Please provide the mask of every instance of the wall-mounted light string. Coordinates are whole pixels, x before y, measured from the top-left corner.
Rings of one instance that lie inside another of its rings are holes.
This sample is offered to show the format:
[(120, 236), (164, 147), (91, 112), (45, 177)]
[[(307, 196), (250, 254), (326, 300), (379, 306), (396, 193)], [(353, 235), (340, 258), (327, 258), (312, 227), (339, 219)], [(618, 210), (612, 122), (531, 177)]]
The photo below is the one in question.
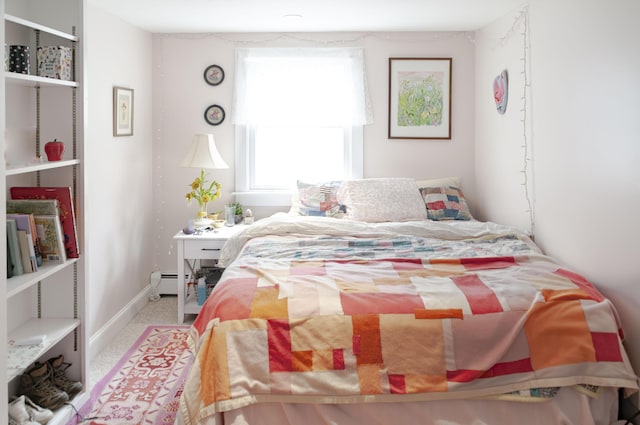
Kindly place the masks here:
[(522, 105), (520, 111), (522, 115), (520, 120), (522, 125), (522, 168), (520, 172), (523, 177), (524, 196), (527, 207), (526, 212), (529, 218), (529, 233), (532, 239), (535, 235), (535, 226), (534, 171), (532, 166), (533, 160), (533, 135), (531, 121), (531, 67), (530, 54), (531, 46), (530, 42), (529, 19), (528, 7), (524, 7), (515, 17), (512, 25), (505, 35), (498, 40), (498, 46), (503, 47), (515, 37), (519, 37), (521, 41), (522, 54), (520, 61), (522, 79), (523, 79), (521, 99)]
[[(311, 33), (267, 33), (261, 34), (241, 33), (230, 36), (223, 33), (163, 33), (161, 37), (192, 40), (215, 39), (235, 46), (270, 45), (281, 41), (300, 43), (310, 43), (316, 45), (356, 45), (364, 42), (369, 39), (391, 42), (417, 43), (447, 41), (453, 39), (463, 37), (471, 43), (475, 42), (474, 32), (466, 31), (447, 31), (435, 32), (387, 32), (375, 33), (371, 32), (353, 33), (339, 33), (323, 34), (323, 37), (316, 37)], [(336, 39), (328, 39), (332, 36), (336, 36)]]
[(523, 130), (523, 184), (525, 197), (527, 204), (530, 223), (530, 235), (533, 240), (535, 235), (534, 183), (532, 161), (533, 163), (533, 132), (530, 124), (531, 116), (528, 108), (531, 101), (530, 62), (530, 46), (529, 19), (528, 9), (526, 6), (517, 18), (522, 21), (523, 29), (521, 33), (523, 54), (522, 59), (522, 74), (523, 78), (522, 93), (522, 119), (521, 119)]

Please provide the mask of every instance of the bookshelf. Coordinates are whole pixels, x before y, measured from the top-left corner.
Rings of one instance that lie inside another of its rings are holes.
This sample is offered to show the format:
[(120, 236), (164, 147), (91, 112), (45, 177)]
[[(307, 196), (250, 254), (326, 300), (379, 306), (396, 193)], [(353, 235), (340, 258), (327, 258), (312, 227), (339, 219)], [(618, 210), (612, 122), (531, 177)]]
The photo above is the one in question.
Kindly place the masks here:
[[(0, 166), (4, 177), (0, 212), (6, 219), (6, 202), (9, 197), (9, 188), (17, 186), (70, 187), (73, 194), (80, 256), (61, 262), (45, 262), (37, 271), (7, 278), (6, 244), (0, 244), (3, 255), (4, 297), (0, 335), (7, 343), (1, 345), (0, 354), (7, 360), (0, 374), (5, 383), (0, 388), (1, 399), (6, 400), (12, 395), (19, 395), (20, 376), (36, 361), (44, 361), (62, 354), (72, 366), (67, 372), (68, 377), (82, 382), (85, 389), (71, 401), (78, 409), (88, 397), (88, 376), (85, 267), (86, 258), (82, 251), (83, 239), (83, 187), (84, 99), (85, 95), (83, 30), (86, 0), (0, 0), (3, 15), (1, 36), (5, 45), (27, 45), (30, 49), (30, 74), (3, 71), (4, 89), (0, 97), (3, 107), (0, 128), (3, 132), (2, 149), (5, 153), (5, 160)], [(38, 46), (69, 46), (73, 53), (72, 81), (61, 80), (37, 76), (36, 50)], [(47, 162), (43, 144), (55, 138), (65, 141), (66, 149), (62, 161)], [(74, 413), (70, 406), (63, 406), (56, 411), (56, 416), (49, 423), (53, 425), (66, 423)], [(38, 337), (43, 341), (39, 344), (14, 346), (14, 341)], [(7, 403), (0, 403), (0, 416), (6, 417)], [(3, 225), (3, 234), (6, 240), (6, 230)]]

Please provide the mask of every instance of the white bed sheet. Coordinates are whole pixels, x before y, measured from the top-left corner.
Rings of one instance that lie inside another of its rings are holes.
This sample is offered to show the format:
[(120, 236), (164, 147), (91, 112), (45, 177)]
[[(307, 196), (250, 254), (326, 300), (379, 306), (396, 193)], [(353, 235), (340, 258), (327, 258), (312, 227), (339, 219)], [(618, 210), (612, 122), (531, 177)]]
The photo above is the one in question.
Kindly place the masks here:
[(490, 235), (515, 234), (528, 244), (533, 251), (541, 253), (541, 251), (525, 233), (513, 227), (497, 224), (492, 222), (468, 221), (448, 221), (442, 222), (429, 220), (419, 221), (374, 223), (326, 217), (300, 216), (293, 216), (283, 213), (277, 213), (272, 216), (261, 220), (252, 225), (246, 227), (242, 232), (236, 233), (228, 240), (221, 252), (219, 263), (220, 267), (226, 267), (239, 255), (246, 242), (252, 238), (267, 236), (274, 234), (307, 235), (342, 235), (357, 234), (361, 237), (373, 237), (392, 236), (403, 234), (449, 240), (457, 240), (480, 237)]
[[(561, 389), (553, 399), (542, 402), (519, 402), (500, 400), (450, 400), (400, 403), (342, 404), (337, 405), (319, 404), (297, 404), (265, 403), (253, 405), (209, 417), (202, 425), (254, 425), (258, 424), (299, 425), (366, 425), (409, 424), (432, 425), (609, 425), (617, 424), (618, 401), (616, 388), (602, 388), (599, 398), (590, 397), (569, 387)], [(183, 424), (179, 416), (177, 424)]]

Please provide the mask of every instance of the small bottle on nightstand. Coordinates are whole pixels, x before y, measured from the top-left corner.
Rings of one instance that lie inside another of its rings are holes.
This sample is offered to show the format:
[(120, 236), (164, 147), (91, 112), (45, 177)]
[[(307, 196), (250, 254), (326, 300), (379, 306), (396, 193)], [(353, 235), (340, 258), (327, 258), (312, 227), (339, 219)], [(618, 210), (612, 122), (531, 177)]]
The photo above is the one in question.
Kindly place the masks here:
[(245, 214), (244, 223), (247, 225), (249, 225), (253, 223), (254, 221), (254, 217), (253, 217), (251, 209), (247, 209), (249, 208), (245, 209)]

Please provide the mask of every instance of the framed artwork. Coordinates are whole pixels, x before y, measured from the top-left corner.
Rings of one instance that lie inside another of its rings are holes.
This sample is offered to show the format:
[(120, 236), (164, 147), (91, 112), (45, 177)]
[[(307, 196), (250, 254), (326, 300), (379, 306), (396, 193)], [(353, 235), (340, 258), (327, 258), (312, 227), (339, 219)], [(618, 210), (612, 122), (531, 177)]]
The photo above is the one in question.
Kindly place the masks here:
[(129, 136), (133, 135), (134, 113), (134, 91), (135, 90), (121, 87), (113, 87), (113, 137), (125, 136)]
[(452, 58), (389, 58), (389, 122), (388, 135), (389, 139), (451, 139), (451, 122)]
[(216, 126), (220, 124), (224, 121), (225, 117), (225, 113), (224, 109), (220, 106), (214, 104), (207, 107), (204, 113), (204, 118), (207, 123), (211, 125)]
[(224, 71), (221, 66), (215, 65), (210, 65), (205, 69), (204, 74), (204, 79), (206, 83), (213, 86), (217, 86), (223, 82), (225, 75)]

